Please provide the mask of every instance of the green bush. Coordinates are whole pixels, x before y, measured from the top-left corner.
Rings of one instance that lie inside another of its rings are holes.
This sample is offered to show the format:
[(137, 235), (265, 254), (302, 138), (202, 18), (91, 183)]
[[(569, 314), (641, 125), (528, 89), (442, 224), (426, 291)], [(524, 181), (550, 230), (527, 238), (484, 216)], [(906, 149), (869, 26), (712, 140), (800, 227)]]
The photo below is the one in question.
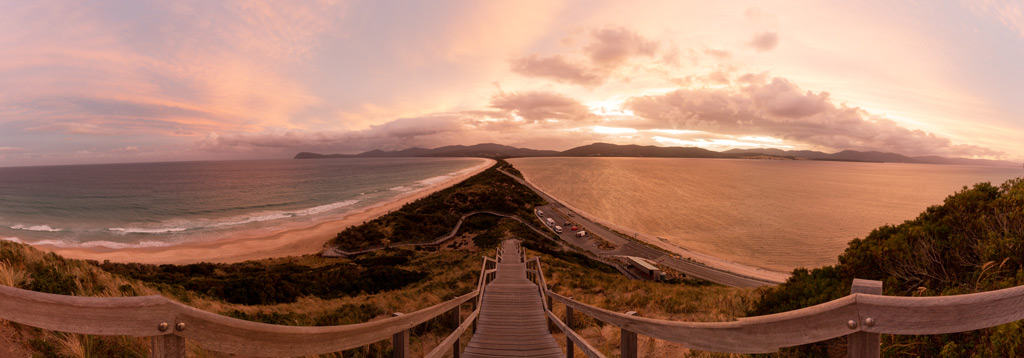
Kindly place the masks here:
[[(765, 291), (750, 315), (759, 315), (787, 311), (821, 303), (848, 295), (853, 278), (882, 280), (887, 295), (916, 296), (952, 295), (1000, 289), (1024, 284), (1024, 179), (1013, 179), (997, 187), (985, 182), (962, 190), (946, 198), (943, 204), (931, 207), (914, 219), (898, 225), (888, 225), (875, 229), (866, 238), (853, 240), (835, 265), (809, 270), (798, 268), (784, 284)], [(994, 356), (1024, 356), (1024, 328), (1017, 322), (996, 327), (957, 334), (925, 336), (883, 336), (883, 351), (886, 356), (947, 356), (951, 357)], [(845, 339), (788, 349), (786, 354), (813, 355), (836, 351), (836, 346), (844, 345)]]

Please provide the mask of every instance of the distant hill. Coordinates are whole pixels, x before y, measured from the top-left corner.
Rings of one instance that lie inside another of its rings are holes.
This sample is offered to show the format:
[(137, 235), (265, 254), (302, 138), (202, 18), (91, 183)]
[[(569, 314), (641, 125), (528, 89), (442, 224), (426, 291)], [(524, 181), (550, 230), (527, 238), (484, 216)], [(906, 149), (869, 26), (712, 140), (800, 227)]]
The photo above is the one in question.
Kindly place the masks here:
[(491, 143), (484, 143), (470, 146), (457, 145), (447, 146), (430, 149), (416, 147), (395, 151), (374, 150), (357, 154), (323, 154), (304, 152), (296, 154), (295, 159), (391, 157), (484, 157), (491, 158), (564, 156), (565, 157), (644, 157), (765, 159), (814, 160), (839, 161), (944, 164), (978, 165), (993, 166), (1017, 166), (1017, 163), (1005, 161), (928, 156), (914, 157), (889, 152), (845, 150), (835, 153), (805, 150), (784, 150), (772, 148), (736, 149), (719, 152), (696, 147), (668, 147), (612, 144), (608, 143), (595, 143), (569, 149), (564, 151), (542, 150), (515, 147)]
[(606, 143), (596, 143), (588, 145), (577, 147), (559, 153), (560, 156), (587, 157), (668, 157), (695, 158), (711, 158), (734, 157), (734, 155), (726, 154), (696, 147), (666, 147), (631, 145), (618, 145)]
[(755, 149), (731, 149), (722, 153), (754, 155), (758, 153), (762, 154), (812, 160), (829, 160), (871, 162), (910, 163), (937, 164), (978, 165), (989, 166), (1018, 166), (1018, 163), (1006, 161), (979, 159), (954, 158), (935, 156), (925, 156), (911, 157), (896, 153), (872, 151), (860, 151), (846, 150), (831, 154), (818, 151), (798, 150), (789, 151), (772, 148), (759, 148)]
[(553, 156), (560, 155), (559, 151), (526, 149), (491, 143), (483, 143), (471, 146), (455, 145), (428, 149), (416, 147), (397, 151), (388, 151), (376, 150), (355, 154), (323, 154), (304, 152), (297, 154), (294, 159), (344, 158), (385, 157), (483, 157), (492, 158)]

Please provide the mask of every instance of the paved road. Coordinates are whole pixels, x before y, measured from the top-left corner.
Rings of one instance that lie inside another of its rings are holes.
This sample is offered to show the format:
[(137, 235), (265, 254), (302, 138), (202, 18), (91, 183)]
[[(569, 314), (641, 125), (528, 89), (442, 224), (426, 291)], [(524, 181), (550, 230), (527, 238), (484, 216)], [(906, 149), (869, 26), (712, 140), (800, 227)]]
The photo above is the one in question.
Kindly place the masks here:
[(560, 238), (576, 246), (601, 256), (625, 255), (643, 257), (688, 275), (724, 285), (736, 287), (756, 287), (779, 284), (778, 283), (745, 276), (711, 267), (692, 261), (686, 260), (664, 251), (635, 241), (613, 232), (605, 227), (574, 213), (554, 198), (549, 196), (522, 179), (502, 170), (501, 172), (528, 187), (551, 204), (539, 207), (548, 217), (552, 217), (560, 225), (564, 224), (567, 219), (582, 225), (586, 231), (597, 235), (616, 246), (615, 250), (606, 250), (598, 248), (594, 241), (586, 238), (577, 238), (574, 232), (565, 227)]

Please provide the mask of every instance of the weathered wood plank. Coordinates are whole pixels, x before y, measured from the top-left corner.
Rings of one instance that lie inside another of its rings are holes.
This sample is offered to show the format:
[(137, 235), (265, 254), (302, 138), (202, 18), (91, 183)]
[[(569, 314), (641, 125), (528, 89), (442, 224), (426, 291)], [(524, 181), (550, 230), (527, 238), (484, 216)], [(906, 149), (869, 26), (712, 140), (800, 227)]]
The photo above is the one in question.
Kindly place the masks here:
[(770, 353), (784, 347), (809, 343), (847, 335), (857, 331), (846, 326), (846, 321), (858, 318), (854, 298), (850, 296), (816, 306), (793, 311), (770, 315), (746, 318), (730, 322), (679, 322), (639, 317), (634, 317), (583, 304), (548, 290), (548, 296), (572, 307), (575, 311), (589, 315), (600, 320), (623, 328), (628, 331), (682, 344), (695, 349), (719, 352), (738, 353)]
[(26, 290), (0, 285), (0, 319), (16, 322), (35, 327), (49, 330), (96, 335), (120, 335), (141, 337), (171, 334), (169, 330), (163, 331), (159, 330), (160, 323), (167, 323), (168, 327), (174, 325), (178, 304), (161, 296), (125, 297), (81, 297), (51, 294)]
[(151, 358), (186, 358), (186, 347), (184, 338), (179, 336), (169, 334), (167, 335), (155, 336), (151, 338)]
[(463, 303), (476, 297), (477, 290), (451, 300), (396, 317), (352, 325), (317, 327), (307, 326), (283, 326), (240, 320), (207, 312), (179, 304), (179, 313), (178, 320), (187, 324), (188, 329), (178, 333), (205, 348), (216, 351), (251, 356), (292, 356), (322, 354), (354, 348), (390, 338), (396, 333), (404, 331), (446, 312)]
[(873, 326), (864, 325), (863, 330), (867, 332), (889, 334), (921, 334), (928, 335), (961, 332), (991, 327), (1024, 319), (1024, 285), (1000, 290), (961, 295), (928, 297), (907, 297), (855, 294), (861, 317), (870, 318), (875, 322)]
[[(851, 358), (878, 358), (880, 355), (880, 335), (877, 333), (863, 332), (857, 332), (848, 336), (848, 356)], [(869, 280), (854, 279), (851, 288), (851, 293), (855, 294), (859, 293), (881, 295), (883, 292), (882, 282)], [(861, 316), (858, 324), (866, 326), (874, 325), (874, 318)]]
[(482, 303), (475, 333), (463, 353), (467, 358), (500, 356), (517, 357), (535, 357), (562, 356), (562, 352), (548, 330), (548, 324), (545, 314), (541, 292), (536, 285), (527, 278), (527, 268), (530, 264), (523, 261), (522, 254), (512, 254), (520, 252), (518, 243), (510, 240), (502, 242), (503, 252), (507, 254), (498, 263), (494, 281), (485, 286), (481, 299)]

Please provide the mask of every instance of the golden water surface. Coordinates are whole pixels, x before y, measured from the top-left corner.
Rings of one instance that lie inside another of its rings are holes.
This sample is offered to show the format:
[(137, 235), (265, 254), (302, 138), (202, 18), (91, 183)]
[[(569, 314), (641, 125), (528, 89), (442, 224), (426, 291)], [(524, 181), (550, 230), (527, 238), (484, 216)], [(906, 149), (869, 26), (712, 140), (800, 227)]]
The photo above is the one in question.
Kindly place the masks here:
[(796, 267), (815, 267), (833, 263), (851, 239), (866, 236), (873, 228), (886, 224), (897, 224), (913, 218), (930, 205), (940, 204), (945, 197), (965, 186), (986, 180), (998, 184), (1010, 178), (1024, 175), (1020, 168), (914, 164), (670, 158), (521, 158), (510, 160), (527, 179), (549, 194), (582, 211), (614, 224), (652, 236), (662, 237), (679, 246), (737, 262), (771, 269), (788, 271)]

